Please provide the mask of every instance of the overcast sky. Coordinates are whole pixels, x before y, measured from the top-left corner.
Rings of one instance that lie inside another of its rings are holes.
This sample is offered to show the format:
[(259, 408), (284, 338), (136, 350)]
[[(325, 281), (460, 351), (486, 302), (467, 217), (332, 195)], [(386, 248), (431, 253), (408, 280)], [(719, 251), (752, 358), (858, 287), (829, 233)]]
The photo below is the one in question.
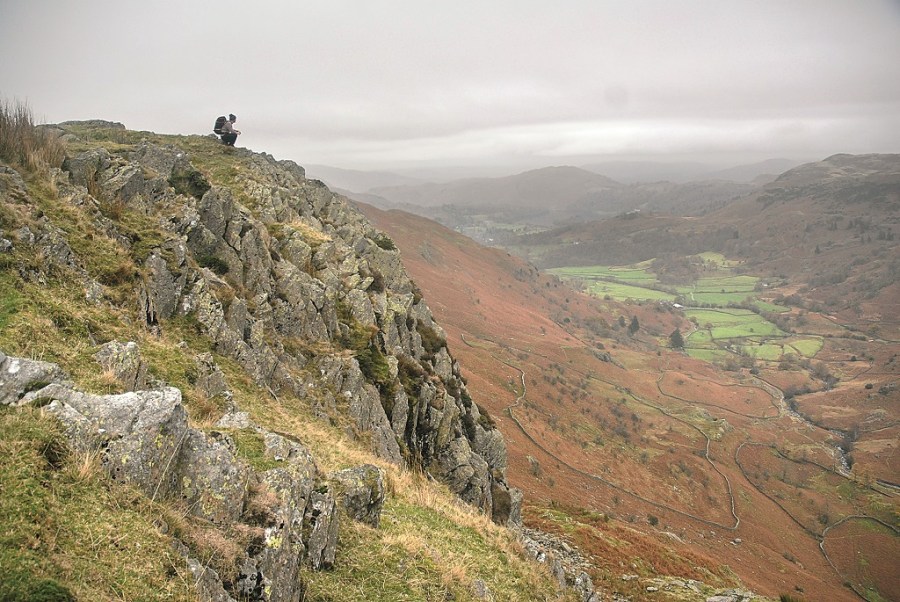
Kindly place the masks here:
[(208, 133), (217, 114), (237, 113), (240, 145), (299, 162), (363, 169), (391, 169), (437, 165), (503, 165), (533, 167), (615, 159), (713, 159), (730, 164), (772, 157), (823, 158), (833, 153), (900, 152), (900, 0), (452, 0), (258, 0), (254, 1), (0, 0), (0, 98), (26, 100), (39, 121), (101, 118), (160, 133)]

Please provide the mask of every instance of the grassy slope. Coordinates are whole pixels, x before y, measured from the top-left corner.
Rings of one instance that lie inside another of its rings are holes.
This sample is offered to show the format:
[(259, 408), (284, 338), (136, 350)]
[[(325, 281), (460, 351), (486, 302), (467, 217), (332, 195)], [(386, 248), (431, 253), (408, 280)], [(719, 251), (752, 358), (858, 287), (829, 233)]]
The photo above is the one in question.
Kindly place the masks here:
[[(0, 415), (0, 454), (4, 459), (0, 484), (3, 522), (0, 531), (0, 583), (23, 597), (4, 592), (2, 599), (24, 599), (36, 581), (52, 578), (84, 600), (152, 599), (189, 599), (193, 597), (183, 561), (170, 550), (167, 537), (154, 528), (154, 519), (163, 514), (201, 560), (227, 570), (228, 535), (181, 520), (178, 506), (151, 504), (129, 490), (108, 484), (88, 459), (65, 457), (60, 467), (49, 467), (42, 455), (47, 440), (60, 441), (53, 421), (36, 409), (4, 409)], [(309, 600), (375, 600), (472, 599), (466, 579), (483, 579), (499, 600), (556, 600), (556, 588), (543, 569), (525, 559), (512, 534), (460, 504), (442, 487), (379, 461), (337, 429), (312, 420), (304, 401), (285, 396), (276, 401), (257, 387), (231, 359), (214, 355), (235, 394), (235, 402), (260, 424), (295, 436), (310, 447), (323, 472), (367, 462), (386, 468), (390, 489), (382, 529), (375, 530), (344, 522), (335, 571), (303, 574), (309, 585)], [(210, 342), (199, 334), (190, 316), (162, 323), (162, 335), (154, 337), (141, 328), (134, 295), (147, 249), (170, 235), (156, 226), (157, 216), (144, 217), (101, 203), (102, 211), (138, 242), (128, 251), (96, 228), (87, 209), (58, 196), (45, 174), (27, 176), (31, 201), (0, 206), (0, 223), (5, 234), (45, 216), (64, 232), (82, 267), (105, 286), (102, 305), (86, 303), (80, 280), (67, 270), (46, 267), (22, 245), (0, 257), (0, 347), (5, 353), (58, 362), (82, 389), (102, 393), (117, 392), (118, 384), (97, 369), (91, 357), (99, 344), (113, 339), (137, 341), (153, 375), (181, 389), (193, 424), (203, 427), (221, 411), (192, 387), (194, 355), (211, 350)], [(74, 129), (83, 141), (70, 143), (69, 154), (100, 145), (123, 152), (142, 139), (180, 146), (213, 184), (231, 186), (246, 169), (238, 155), (228, 154), (211, 138), (167, 136), (116, 130)], [(30, 270), (43, 276), (41, 283), (19, 275)]]
[(139, 493), (124, 487), (110, 487), (103, 477), (97, 456), (67, 453), (64, 436), (55, 419), (37, 409), (0, 410), (0, 490), (0, 515), (3, 519), (0, 529), (0, 600), (38, 600), (37, 591), (55, 592), (45, 600), (65, 600), (66, 589), (79, 600), (194, 600), (191, 574), (155, 521), (160, 508)]

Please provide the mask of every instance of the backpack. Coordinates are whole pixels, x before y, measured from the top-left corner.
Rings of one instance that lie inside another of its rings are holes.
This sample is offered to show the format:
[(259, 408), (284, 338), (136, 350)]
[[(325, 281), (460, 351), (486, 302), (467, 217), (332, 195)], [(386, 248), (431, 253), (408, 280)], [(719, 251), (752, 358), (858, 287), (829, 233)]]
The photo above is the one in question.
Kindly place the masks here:
[(213, 131), (214, 133), (220, 135), (223, 133), (222, 128), (227, 120), (226, 116), (220, 116), (216, 119)]

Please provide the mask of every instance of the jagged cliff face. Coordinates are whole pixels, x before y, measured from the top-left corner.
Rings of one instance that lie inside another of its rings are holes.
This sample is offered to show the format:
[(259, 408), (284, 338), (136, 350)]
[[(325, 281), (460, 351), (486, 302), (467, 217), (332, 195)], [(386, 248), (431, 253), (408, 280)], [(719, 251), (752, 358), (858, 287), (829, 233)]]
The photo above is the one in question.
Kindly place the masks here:
[[(401, 265), (399, 251), (350, 204), (317, 181), (307, 179), (303, 169), (294, 163), (240, 149), (217, 159), (214, 174), (193, 164), (189, 149), (144, 141), (134, 145), (99, 143), (68, 157), (56, 179), (59, 192), (76, 204), (97, 207), (94, 216), (106, 233), (128, 249), (136, 243), (99, 209), (102, 202), (155, 219), (167, 234), (160, 245), (147, 249), (133, 298), (150, 330), (163, 330), (167, 319), (189, 316), (212, 341), (217, 352), (235, 359), (258, 384), (269, 388), (274, 397), (284, 392), (307, 400), (321, 418), (349, 426), (358, 437), (370, 439), (374, 452), (392, 462), (422, 467), (468, 502), (486, 511), (499, 523), (517, 522), (520, 495), (505, 483), (506, 453), (502, 436), (469, 396), (457, 366), (447, 349), (444, 334)], [(51, 221), (45, 220), (38, 231), (21, 235), (44, 248), (47, 259), (78, 269), (79, 261)], [(82, 123), (59, 126), (68, 137), (94, 131)], [(86, 294), (102, 297), (102, 285), (85, 276)]]

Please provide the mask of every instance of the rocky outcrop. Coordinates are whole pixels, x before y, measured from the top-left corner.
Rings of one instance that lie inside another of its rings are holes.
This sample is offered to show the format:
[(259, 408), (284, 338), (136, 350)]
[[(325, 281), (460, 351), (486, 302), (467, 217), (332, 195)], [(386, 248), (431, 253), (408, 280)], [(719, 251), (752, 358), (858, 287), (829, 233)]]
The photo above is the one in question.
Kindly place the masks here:
[[(18, 378), (0, 381), (0, 395), (16, 404), (40, 404), (61, 419), (73, 448), (100, 454), (103, 467), (114, 481), (134, 486), (155, 501), (180, 501), (190, 514), (210, 524), (226, 527), (240, 525), (256, 534), (240, 561), (238, 577), (224, 586), (217, 574), (192, 559), (186, 545), (177, 545), (197, 579), (198, 591), (205, 600), (297, 601), (304, 590), (298, 573), (303, 562), (318, 570), (334, 564), (339, 518), (331, 485), (319, 472), (309, 452), (301, 445), (253, 424), (246, 416), (230, 415), (215, 429), (204, 431), (189, 427), (179, 389), (169, 388), (108, 395), (87, 394), (60, 382), (48, 383), (41, 379), (62, 373), (54, 365), (2, 355), (4, 367)], [(258, 470), (244, 457), (230, 432), (262, 443), (264, 458), (273, 466)], [(363, 467), (360, 474), (368, 474), (369, 467)]]
[(356, 468), (352, 468), (329, 474), (328, 478), (332, 485), (341, 508), (347, 516), (356, 521), (361, 522), (375, 528), (379, 526), (382, 508), (385, 496), (384, 477), (384, 472), (376, 466), (368, 464)]
[(758, 598), (754, 593), (747, 590), (737, 589), (728, 589), (714, 596), (707, 597), (705, 602), (750, 602), (753, 600)]
[(26, 403), (37, 400), (60, 417), (75, 448), (83, 450), (103, 450), (103, 464), (114, 480), (134, 486), (153, 498), (172, 496), (178, 490), (178, 476), (176, 470), (179, 454), (188, 432), (186, 412), (181, 404), (181, 392), (175, 388), (110, 395), (94, 395), (81, 392), (64, 385), (54, 383), (26, 395), (22, 401)]
[(25, 394), (36, 388), (40, 388), (49, 383), (63, 379), (65, 375), (57, 365), (45, 362), (7, 356), (0, 350), (0, 405), (16, 405)]
[(590, 564), (573, 546), (556, 536), (536, 530), (527, 528), (522, 530), (521, 535), (522, 544), (526, 551), (538, 562), (546, 565), (556, 580), (560, 590), (571, 588), (581, 602), (598, 602), (602, 599), (600, 592), (595, 590), (592, 580), (586, 571), (590, 568)]
[[(78, 256), (84, 242), (69, 244), (69, 233), (51, 212), (37, 211), (21, 175), (0, 164), (0, 197), (21, 218), (0, 236), (0, 253), (24, 281), (42, 284), (61, 274), (82, 288), (91, 306), (132, 304), (120, 312), (163, 340), (169, 328), (191, 331), (194, 363), (177, 367), (192, 399), (214, 400), (203, 409), (227, 412), (214, 428), (190, 427), (179, 390), (166, 385), (133, 343), (107, 340), (92, 327), (84, 330), (106, 379), (118, 381), (121, 395), (96, 395), (73, 388), (56, 365), (0, 355), (0, 404), (36, 403), (45, 406), (63, 421), (74, 448), (100, 454), (111, 479), (135, 487), (156, 500), (176, 500), (208, 526), (241, 525), (250, 536), (236, 575), (200, 579), (209, 599), (295, 600), (303, 584), (292, 585), (302, 565), (326, 569), (334, 563), (339, 515), (377, 526), (384, 497), (383, 476), (372, 467), (335, 474), (330, 482), (320, 474), (309, 452), (298, 442), (255, 425), (237, 404), (216, 358), (228, 358), (277, 403), (284, 397), (307, 404), (312, 413), (368, 445), (384, 461), (423, 470), (501, 524), (519, 525), (521, 494), (506, 483), (506, 447), (500, 432), (471, 398), (440, 326), (404, 269), (398, 249), (343, 198), (306, 175), (300, 165), (240, 149), (196, 164), (186, 150), (204, 142), (193, 140), (183, 146), (150, 143), (101, 145), (92, 140), (93, 149), (67, 157), (61, 170), (50, 170), (50, 187), (89, 224), (90, 234), (122, 254), (122, 270)], [(85, 127), (112, 127), (101, 123), (53, 126), (68, 140)], [(210, 169), (209, 160), (227, 162), (226, 169)]]
[(111, 341), (101, 347), (99, 351), (94, 355), (94, 359), (106, 370), (112, 374), (124, 387), (128, 391), (136, 391), (148, 388), (149, 384), (146, 364), (142, 360), (137, 344), (133, 342), (123, 343), (116, 341)]
[[(136, 299), (149, 331), (158, 333), (167, 319), (188, 316), (213, 342), (215, 351), (235, 359), (258, 384), (278, 396), (283, 391), (307, 399), (317, 415), (335, 423), (349, 422), (349, 431), (370, 443), (374, 452), (391, 463), (421, 466), (465, 500), (504, 524), (518, 524), (521, 495), (506, 484), (506, 448), (502, 437), (470, 397), (441, 329), (402, 266), (400, 255), (390, 239), (374, 229), (348, 201), (307, 177), (297, 164), (240, 149), (231, 157), (242, 177), (226, 185), (208, 180), (180, 147), (142, 143), (125, 154), (99, 148), (67, 158), (57, 183), (62, 193), (87, 204), (112, 201), (154, 219), (168, 232), (167, 238), (145, 252)], [(136, 243), (118, 232), (115, 223), (97, 211), (97, 222), (126, 247)], [(77, 260), (62, 247), (50, 255), (77, 268)], [(204, 380), (212, 395), (225, 394), (221, 385)], [(139, 389), (141, 375), (125, 387)], [(52, 228), (42, 235), (51, 247)]]

